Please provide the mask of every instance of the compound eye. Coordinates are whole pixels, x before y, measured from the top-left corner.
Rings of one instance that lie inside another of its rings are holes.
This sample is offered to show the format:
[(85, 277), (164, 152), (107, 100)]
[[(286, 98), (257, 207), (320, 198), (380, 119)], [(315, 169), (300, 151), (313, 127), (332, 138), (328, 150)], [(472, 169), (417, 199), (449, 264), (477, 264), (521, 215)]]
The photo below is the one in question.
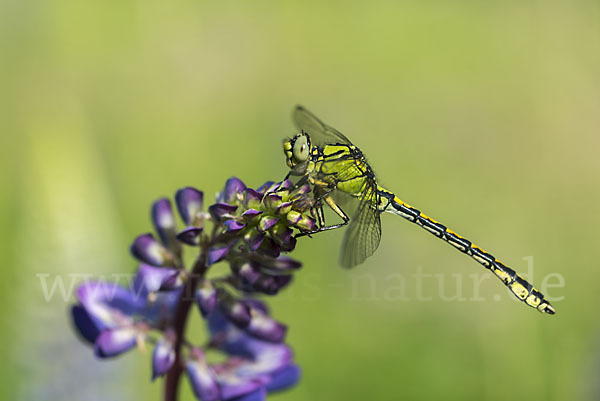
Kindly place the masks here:
[(301, 162), (306, 161), (309, 155), (309, 149), (307, 136), (303, 135), (297, 138), (294, 144), (293, 151), (293, 155), (295, 159)]

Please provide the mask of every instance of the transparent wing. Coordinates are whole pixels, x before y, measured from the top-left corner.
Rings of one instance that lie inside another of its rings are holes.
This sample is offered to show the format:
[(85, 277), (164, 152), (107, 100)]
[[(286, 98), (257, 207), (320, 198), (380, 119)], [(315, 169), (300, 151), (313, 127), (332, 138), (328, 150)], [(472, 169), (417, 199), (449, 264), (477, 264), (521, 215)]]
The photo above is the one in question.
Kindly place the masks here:
[(309, 111), (298, 104), (293, 112), (293, 119), (297, 128), (309, 134), (312, 141), (313, 145), (321, 146), (327, 144), (351, 144), (351, 142), (341, 133), (335, 129), (325, 124)]
[[(373, 254), (379, 245), (381, 237), (381, 229), (380, 214), (377, 208), (377, 197), (376, 184), (374, 180), (367, 180), (364, 189), (351, 194), (344, 194), (340, 191), (335, 191), (333, 195), (336, 200), (347, 205), (356, 203), (350, 200), (358, 201), (358, 206), (352, 216), (342, 244), (341, 262), (342, 266), (349, 268), (363, 263), (365, 259)], [(293, 119), (297, 128), (309, 134), (313, 145), (320, 146), (330, 144), (340, 144), (351, 145), (350, 140), (337, 130), (325, 124), (309, 111), (300, 105), (293, 110)], [(335, 173), (335, 180), (344, 181), (353, 179), (362, 175), (357, 170), (356, 165), (350, 163), (347, 168), (339, 170)], [(349, 153), (340, 155), (337, 160), (327, 160), (326, 164), (340, 162), (354, 157)], [(359, 165), (359, 171), (366, 168), (366, 161), (357, 161)], [(316, 173), (318, 177), (323, 178), (329, 176), (320, 172)], [(330, 178), (325, 180), (330, 182)]]
[(341, 263), (343, 267), (350, 268), (364, 262), (366, 258), (372, 255), (378, 247), (381, 237), (381, 227), (380, 214), (377, 208), (377, 193), (375, 185), (368, 185), (363, 192), (359, 206), (353, 216), (350, 220), (350, 224), (345, 234), (342, 246)]

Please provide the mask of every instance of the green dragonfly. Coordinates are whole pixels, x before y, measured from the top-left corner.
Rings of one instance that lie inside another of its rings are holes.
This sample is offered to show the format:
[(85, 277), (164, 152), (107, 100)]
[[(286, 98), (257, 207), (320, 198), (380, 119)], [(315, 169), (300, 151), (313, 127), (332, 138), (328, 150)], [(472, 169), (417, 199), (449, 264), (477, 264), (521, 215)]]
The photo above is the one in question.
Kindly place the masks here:
[[(313, 187), (318, 226), (311, 234), (349, 225), (344, 237), (341, 256), (341, 264), (345, 267), (352, 267), (362, 263), (375, 252), (381, 240), (381, 213), (388, 212), (402, 217), (418, 225), (474, 259), (497, 276), (519, 300), (543, 313), (554, 314), (555, 310), (539, 291), (514, 271), (490, 254), (463, 237), (401, 200), (390, 191), (378, 185), (375, 175), (361, 150), (355, 146), (339, 131), (325, 124), (310, 112), (301, 106), (297, 106), (293, 113), (293, 119), (300, 133), (284, 141), (283, 146), (287, 164), (290, 169), (288, 176), (300, 176), (299, 182), (308, 182)], [(325, 226), (324, 204), (328, 205), (343, 221), (338, 224)], [(342, 208), (353, 203), (357, 205), (350, 217)]]

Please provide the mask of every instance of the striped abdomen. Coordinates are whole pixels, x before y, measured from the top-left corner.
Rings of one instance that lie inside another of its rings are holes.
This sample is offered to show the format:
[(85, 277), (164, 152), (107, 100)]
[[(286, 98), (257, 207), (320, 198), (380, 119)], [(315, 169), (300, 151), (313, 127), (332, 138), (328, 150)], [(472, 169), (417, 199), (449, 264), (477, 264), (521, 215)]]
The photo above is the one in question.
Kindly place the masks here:
[(470, 256), (495, 274), (510, 290), (518, 299), (543, 313), (554, 314), (555, 310), (539, 291), (536, 290), (533, 286), (520, 276), (512, 269), (506, 266), (492, 255), (473, 244), (468, 240), (455, 233), (443, 225), (434, 220), (407, 204), (391, 193), (379, 187), (379, 194), (383, 201), (384, 199), (388, 201), (384, 210), (400, 216), (420, 226), (434, 235), (444, 240), (460, 251)]

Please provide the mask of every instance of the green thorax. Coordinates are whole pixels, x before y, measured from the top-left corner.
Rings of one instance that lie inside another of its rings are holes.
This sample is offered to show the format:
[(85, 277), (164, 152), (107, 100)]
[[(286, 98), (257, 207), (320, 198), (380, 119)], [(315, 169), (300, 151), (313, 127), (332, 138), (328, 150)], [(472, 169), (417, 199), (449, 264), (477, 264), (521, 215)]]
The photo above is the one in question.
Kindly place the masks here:
[(311, 155), (311, 160), (308, 172), (314, 180), (319, 181), (328, 186), (333, 186), (341, 191), (356, 197), (362, 197), (366, 188), (374, 187), (371, 184), (375, 182), (375, 177), (364, 156), (360, 150), (353, 145), (339, 144), (333, 145), (325, 145), (321, 147), (313, 147)]

